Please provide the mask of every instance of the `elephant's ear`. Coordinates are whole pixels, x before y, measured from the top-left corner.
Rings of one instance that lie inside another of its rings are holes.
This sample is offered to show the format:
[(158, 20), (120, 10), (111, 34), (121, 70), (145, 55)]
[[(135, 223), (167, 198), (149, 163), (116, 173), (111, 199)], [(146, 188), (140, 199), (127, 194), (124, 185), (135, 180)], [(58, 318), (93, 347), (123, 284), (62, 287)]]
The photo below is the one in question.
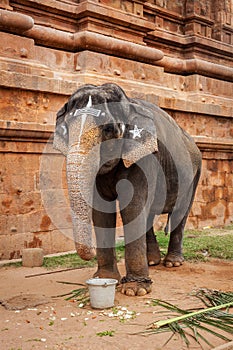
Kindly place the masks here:
[(155, 125), (154, 120), (154, 113), (147, 107), (142, 103), (138, 104), (138, 103), (130, 103), (130, 112), (128, 118), (128, 122), (125, 129), (124, 138), (124, 142), (122, 156), (123, 161), (125, 166), (128, 167), (135, 163), (140, 159), (148, 155), (158, 151), (157, 134)]
[(62, 122), (64, 119), (65, 115), (67, 111), (68, 105), (68, 103), (65, 103), (63, 107), (57, 112), (57, 118), (56, 122), (59, 123), (57, 122)]
[(57, 113), (56, 126), (54, 136), (53, 147), (58, 150), (64, 155), (66, 156), (67, 155), (68, 147), (68, 129), (65, 120), (65, 116), (67, 112), (68, 104), (66, 103)]

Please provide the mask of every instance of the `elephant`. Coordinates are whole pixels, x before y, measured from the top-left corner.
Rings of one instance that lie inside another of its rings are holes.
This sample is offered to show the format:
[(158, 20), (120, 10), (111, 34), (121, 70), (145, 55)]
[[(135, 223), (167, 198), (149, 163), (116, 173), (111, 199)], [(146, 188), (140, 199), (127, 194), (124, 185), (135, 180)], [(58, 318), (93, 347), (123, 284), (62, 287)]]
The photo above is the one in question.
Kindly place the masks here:
[[(167, 214), (167, 223), (165, 227), (165, 233), (170, 235), (167, 253), (163, 260), (164, 267), (177, 267), (183, 264), (182, 242), (184, 229), (194, 198), (201, 171), (201, 153), (190, 135), (179, 126), (172, 117), (155, 104), (135, 98), (129, 98), (121, 87), (113, 83), (107, 83), (100, 85), (86, 84), (78, 88), (58, 112), (53, 143), (53, 147), (61, 152), (66, 158), (66, 170), (75, 244), (77, 252), (82, 259), (89, 260), (96, 255), (98, 266), (94, 277), (118, 279), (120, 291), (129, 296), (142, 296), (152, 291), (152, 281), (149, 275), (149, 266), (159, 264), (161, 260), (160, 250), (153, 227), (155, 218), (161, 214)], [(125, 275), (122, 279), (118, 269), (115, 248), (115, 241), (117, 209), (118, 204), (124, 231), (125, 255)], [(95, 234), (95, 245), (93, 241), (93, 226)]]

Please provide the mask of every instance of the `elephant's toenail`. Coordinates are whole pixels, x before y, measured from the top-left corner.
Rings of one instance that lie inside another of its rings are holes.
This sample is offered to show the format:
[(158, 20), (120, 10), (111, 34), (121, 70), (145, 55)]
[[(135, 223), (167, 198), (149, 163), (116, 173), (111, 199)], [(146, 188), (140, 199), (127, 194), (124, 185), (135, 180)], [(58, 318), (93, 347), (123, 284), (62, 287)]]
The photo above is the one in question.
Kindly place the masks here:
[(169, 267), (173, 267), (173, 263), (171, 262), (167, 262), (166, 261), (165, 266), (171, 268)]
[(157, 264), (153, 261), (149, 261), (148, 264), (150, 266), (156, 265)]
[(147, 293), (146, 289), (143, 288), (139, 288), (137, 292), (138, 297), (139, 296), (143, 296), (147, 294)]
[(127, 289), (125, 294), (128, 296), (135, 296), (135, 293), (133, 289)]

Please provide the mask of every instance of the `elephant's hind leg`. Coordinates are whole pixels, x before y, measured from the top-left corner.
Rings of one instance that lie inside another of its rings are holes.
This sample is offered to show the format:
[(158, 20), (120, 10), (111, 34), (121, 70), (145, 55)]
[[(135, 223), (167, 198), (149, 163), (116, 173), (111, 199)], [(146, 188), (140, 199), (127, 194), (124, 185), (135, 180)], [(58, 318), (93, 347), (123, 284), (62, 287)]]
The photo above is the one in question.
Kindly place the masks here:
[(182, 265), (184, 261), (184, 258), (182, 252), (182, 245), (184, 228), (187, 218), (187, 216), (185, 216), (180, 223), (170, 234), (170, 238), (169, 242), (168, 251), (165, 257), (163, 262), (166, 267), (178, 267)]
[(152, 227), (151, 229), (147, 231), (146, 235), (147, 249), (147, 257), (148, 265), (151, 266), (157, 265), (159, 264), (161, 260), (161, 256), (158, 243)]
[[(167, 228), (169, 226), (173, 227), (175, 222), (175, 227), (170, 234), (170, 239), (167, 254), (164, 259), (164, 265), (167, 267), (177, 267), (183, 265), (184, 259), (182, 252), (183, 235), (186, 222), (193, 202), (196, 188), (200, 175), (200, 169), (198, 169), (194, 179), (189, 189), (186, 194), (186, 201), (184, 197), (184, 205), (189, 199), (189, 204), (187, 205), (187, 209), (185, 214), (182, 219), (181, 213), (186, 207), (181, 206), (180, 210), (182, 211), (178, 210), (172, 214), (170, 223), (167, 224)], [(176, 222), (180, 222), (177, 226)]]

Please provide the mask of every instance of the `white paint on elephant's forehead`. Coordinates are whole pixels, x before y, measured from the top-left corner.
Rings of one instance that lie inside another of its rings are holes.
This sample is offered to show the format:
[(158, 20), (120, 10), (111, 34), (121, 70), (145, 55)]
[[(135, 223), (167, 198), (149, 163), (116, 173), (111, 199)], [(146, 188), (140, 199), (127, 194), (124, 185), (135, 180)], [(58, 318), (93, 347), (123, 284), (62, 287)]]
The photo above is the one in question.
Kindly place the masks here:
[(92, 107), (92, 98), (90, 94), (89, 97), (88, 102), (86, 107), (88, 108)]
[(132, 133), (133, 135), (133, 139), (137, 138), (135, 137), (141, 138), (141, 132), (143, 131), (143, 127), (142, 129), (139, 129), (137, 125), (134, 125), (134, 129), (129, 131), (129, 133)]
[(92, 106), (92, 98), (90, 94), (88, 102), (86, 106), (87, 107), (85, 107), (81, 109), (76, 109), (74, 113), (74, 117), (75, 116), (83, 115), (83, 113), (93, 115), (91, 116), (99, 117), (101, 113), (101, 110), (93, 108), (91, 108)]
[(121, 128), (122, 134), (124, 134), (126, 126), (124, 125), (126, 124), (121, 124)]

